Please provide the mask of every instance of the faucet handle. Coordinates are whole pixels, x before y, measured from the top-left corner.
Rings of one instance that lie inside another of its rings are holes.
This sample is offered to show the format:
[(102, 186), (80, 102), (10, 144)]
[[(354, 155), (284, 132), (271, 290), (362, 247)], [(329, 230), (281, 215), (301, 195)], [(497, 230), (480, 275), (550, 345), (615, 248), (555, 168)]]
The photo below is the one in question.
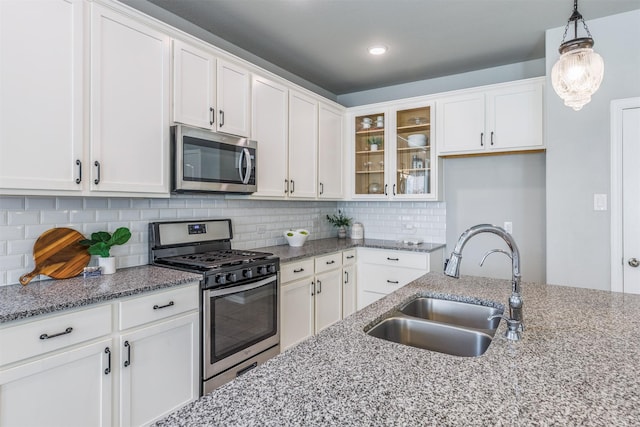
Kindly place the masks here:
[(488, 251), (483, 255), (483, 256), (479, 264), (481, 266), (483, 266), (483, 264), (486, 259), (490, 254), (495, 253), (497, 252), (502, 253), (509, 257), (511, 259), (512, 259), (512, 255), (508, 252), (504, 250), (500, 249), (493, 249)]
[(512, 319), (507, 316), (503, 314), (497, 314), (488, 317), (487, 320), (492, 320), (496, 318), (500, 318), (505, 320), (507, 324), (507, 329), (504, 335), (508, 340), (514, 341), (518, 341), (522, 338), (521, 325), (521, 320)]

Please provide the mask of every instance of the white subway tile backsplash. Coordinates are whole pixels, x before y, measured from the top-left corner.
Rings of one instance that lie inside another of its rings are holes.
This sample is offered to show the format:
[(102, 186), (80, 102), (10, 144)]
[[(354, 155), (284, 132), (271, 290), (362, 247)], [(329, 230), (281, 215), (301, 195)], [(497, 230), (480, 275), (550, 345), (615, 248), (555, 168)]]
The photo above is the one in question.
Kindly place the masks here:
[(56, 207), (57, 209), (78, 210), (83, 210), (83, 198), (72, 198), (58, 197)]
[(25, 238), (25, 226), (0, 226), (0, 240), (17, 240)]
[[(441, 202), (411, 202), (365, 201), (329, 202), (307, 201), (257, 201), (245, 199), (226, 199), (220, 195), (178, 195), (168, 199), (29, 197), (0, 197), (0, 286), (17, 283), (19, 276), (33, 269), (32, 249), (36, 238), (52, 227), (67, 227), (79, 230), (86, 236), (97, 231), (112, 231), (121, 226), (129, 227), (133, 236), (127, 244), (112, 248), (112, 254), (117, 255), (120, 268), (148, 263), (148, 222), (161, 220), (223, 218), (232, 218), (234, 237), (232, 244), (234, 248), (249, 249), (286, 243), (282, 232), (289, 228), (308, 228), (311, 232), (311, 240), (335, 236), (337, 232), (326, 220), (326, 215), (341, 210), (356, 221), (364, 223), (366, 237), (399, 240), (408, 234), (429, 241), (441, 243), (445, 241), (445, 225), (446, 205)], [(409, 232), (402, 224), (413, 224)], [(92, 258), (92, 266), (98, 262)]]
[(8, 212), (8, 225), (29, 225), (40, 224), (40, 218), (39, 211), (12, 211)]
[(5, 210), (20, 210), (25, 208), (25, 201), (24, 197), (0, 196), (0, 209)]

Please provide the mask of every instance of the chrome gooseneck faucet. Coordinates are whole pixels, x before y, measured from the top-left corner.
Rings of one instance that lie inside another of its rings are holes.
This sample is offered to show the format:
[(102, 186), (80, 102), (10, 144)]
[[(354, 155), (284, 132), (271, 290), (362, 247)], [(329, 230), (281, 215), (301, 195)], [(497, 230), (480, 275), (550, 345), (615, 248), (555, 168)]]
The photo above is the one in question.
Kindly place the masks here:
[(522, 306), (523, 308), (523, 301), (521, 295), (521, 285), (520, 256), (518, 247), (513, 237), (502, 228), (489, 224), (479, 224), (468, 229), (461, 234), (451, 255), (445, 269), (444, 274), (455, 278), (459, 278), (462, 255), (462, 251), (466, 243), (474, 236), (481, 233), (492, 233), (498, 235), (505, 241), (509, 248), (511, 253), (498, 249), (491, 250), (483, 256), (482, 263), (490, 253), (499, 252), (504, 253), (510, 257), (512, 261), (512, 293), (509, 299), (509, 318), (506, 318), (508, 326), (506, 337), (512, 340), (519, 340), (524, 329)]

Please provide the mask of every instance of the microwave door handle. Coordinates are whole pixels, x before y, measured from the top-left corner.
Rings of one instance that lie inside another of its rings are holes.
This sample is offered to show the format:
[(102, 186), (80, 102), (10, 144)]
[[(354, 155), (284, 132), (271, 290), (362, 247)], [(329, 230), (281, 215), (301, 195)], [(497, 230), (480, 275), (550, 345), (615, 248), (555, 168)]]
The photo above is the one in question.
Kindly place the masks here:
[(213, 289), (208, 291), (208, 297), (217, 297), (236, 293), (255, 289), (270, 283), (277, 279), (274, 277), (270, 277), (257, 282), (241, 286), (233, 286), (228, 288), (222, 289)]
[(249, 180), (251, 176), (252, 162), (250, 153), (248, 148), (244, 148), (243, 150), (244, 154), (244, 158), (246, 159), (246, 172), (244, 177), (243, 178), (243, 184), (248, 184)]
[(238, 162), (237, 169), (241, 180), (244, 184), (244, 178), (242, 169), (244, 162), (245, 153), (245, 149), (243, 149), (240, 151), (240, 155), (238, 159)]

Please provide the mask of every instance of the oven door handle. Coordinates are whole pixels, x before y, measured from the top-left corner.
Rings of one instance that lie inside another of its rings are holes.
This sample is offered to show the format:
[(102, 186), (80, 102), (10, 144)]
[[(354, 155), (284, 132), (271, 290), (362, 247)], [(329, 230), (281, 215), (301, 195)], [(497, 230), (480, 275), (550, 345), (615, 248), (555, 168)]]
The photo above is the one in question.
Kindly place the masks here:
[(258, 282), (248, 284), (240, 286), (234, 286), (222, 289), (212, 289), (208, 290), (208, 297), (217, 297), (236, 293), (255, 289), (270, 283), (275, 280), (275, 276), (274, 276), (261, 280)]

